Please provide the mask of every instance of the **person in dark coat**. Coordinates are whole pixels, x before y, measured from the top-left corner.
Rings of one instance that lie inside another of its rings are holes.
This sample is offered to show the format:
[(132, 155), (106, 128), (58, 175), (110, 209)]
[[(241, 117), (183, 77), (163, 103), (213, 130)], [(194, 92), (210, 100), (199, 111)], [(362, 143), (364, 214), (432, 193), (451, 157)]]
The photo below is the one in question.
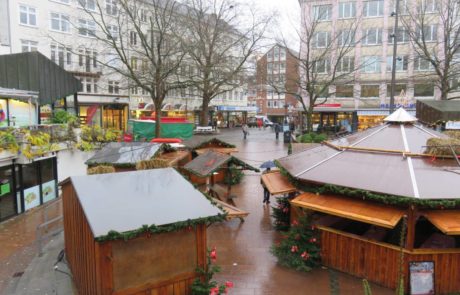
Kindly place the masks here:
[(276, 139), (277, 140), (279, 139), (280, 125), (277, 123), (275, 123), (274, 127)]
[[(265, 185), (263, 185), (264, 191), (263, 203), (266, 204), (270, 204), (270, 193), (268, 189), (267, 189)], [(270, 168), (266, 168), (266, 170), (262, 173), (264, 174), (268, 173), (272, 170)]]

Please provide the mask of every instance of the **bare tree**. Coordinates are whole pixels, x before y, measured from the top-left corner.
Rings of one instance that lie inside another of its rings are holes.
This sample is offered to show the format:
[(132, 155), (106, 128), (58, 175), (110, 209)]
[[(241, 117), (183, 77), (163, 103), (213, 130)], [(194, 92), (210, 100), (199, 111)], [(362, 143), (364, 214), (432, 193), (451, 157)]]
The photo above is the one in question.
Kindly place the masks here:
[(253, 53), (257, 51), (270, 22), (270, 17), (260, 17), (249, 7), (230, 0), (185, 0), (188, 10), (187, 17), (183, 19), (185, 25), (188, 29), (183, 43), (187, 46), (183, 49), (188, 52), (189, 61), (197, 71), (189, 77), (189, 84), (197, 89), (202, 96), (202, 112), (200, 121), (201, 125), (207, 125), (209, 105), (212, 99), (221, 94), (241, 86), (241, 75), (245, 70), (246, 62)]
[(424, 79), (427, 81), (433, 81), (440, 91), (440, 100), (446, 100), (460, 97), (458, 96), (448, 96), (458, 88), (458, 81), (460, 77), (460, 5), (457, 0), (418, 0), (412, 2), (411, 5), (404, 5), (401, 1), (400, 16), (402, 26), (401, 30), (395, 34), (407, 34), (413, 47), (415, 55), (414, 62), (416, 68), (420, 68), (427, 71), (417, 73), (414, 78)]
[(105, 48), (103, 55), (98, 61), (104, 67), (128, 81), (128, 88), (139, 88), (149, 95), (155, 107), (156, 137), (160, 137), (161, 108), (165, 98), (169, 91), (184, 87), (184, 83), (176, 73), (182, 63), (186, 54), (182, 49), (180, 42), (184, 38), (180, 35), (184, 30), (180, 26), (178, 12), (179, 4), (172, 0), (156, 0), (142, 1), (138, 0), (96, 1), (93, 7), (88, 7), (88, 3), (93, 1), (78, 0), (96, 27), (92, 28), (86, 24), (77, 24), (81, 33), (86, 34), (94, 38), (96, 44)]
[(326, 22), (322, 21), (329, 18), (331, 11), (325, 6), (319, 6), (319, 9), (313, 11), (308, 15), (302, 15), (301, 20), (301, 27), (298, 33), (300, 40), (300, 53), (290, 49), (285, 39), (282, 46), (288, 48), (290, 56), (294, 57), (298, 64), (299, 70), (298, 78), (287, 78), (284, 83), (278, 83), (275, 81), (268, 81), (269, 87), (271, 87), (278, 93), (284, 93), (292, 95), (297, 98), (306, 114), (307, 124), (307, 131), (311, 132), (313, 129), (312, 119), (314, 107), (326, 103), (328, 98), (335, 93), (329, 91), (331, 86), (344, 85), (351, 83), (355, 80), (355, 74), (365, 63), (355, 64), (354, 53), (354, 49), (360, 38), (358, 37), (357, 30), (359, 23), (359, 19), (338, 21), (331, 29), (330, 22)]

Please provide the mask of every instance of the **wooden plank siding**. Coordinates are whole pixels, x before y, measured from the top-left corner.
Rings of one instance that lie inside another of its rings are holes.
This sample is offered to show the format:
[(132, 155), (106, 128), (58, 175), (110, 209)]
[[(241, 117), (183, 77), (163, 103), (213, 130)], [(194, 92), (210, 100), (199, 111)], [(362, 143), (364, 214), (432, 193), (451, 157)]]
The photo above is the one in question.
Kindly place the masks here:
[[(326, 266), (336, 269), (340, 271), (360, 277), (389, 288), (396, 289), (398, 282), (399, 263), (401, 252), (399, 248), (388, 244), (384, 244), (367, 240), (351, 234), (341, 233), (335, 230), (324, 227), (320, 227), (321, 233), (321, 247), (322, 263)], [(408, 266), (410, 261), (435, 261), (435, 288), (436, 294), (442, 294), (460, 291), (460, 249), (448, 249), (444, 250), (428, 249), (418, 249), (413, 251), (404, 250), (404, 271), (405, 275), (406, 291), (409, 291), (409, 275)]]
[(65, 249), (67, 259), (74, 278), (74, 282), (78, 290), (80, 295), (92, 295), (96, 294), (98, 283), (98, 271), (96, 271), (96, 245), (92, 233), (74, 189), (70, 182), (63, 185), (63, 203), (64, 225)]

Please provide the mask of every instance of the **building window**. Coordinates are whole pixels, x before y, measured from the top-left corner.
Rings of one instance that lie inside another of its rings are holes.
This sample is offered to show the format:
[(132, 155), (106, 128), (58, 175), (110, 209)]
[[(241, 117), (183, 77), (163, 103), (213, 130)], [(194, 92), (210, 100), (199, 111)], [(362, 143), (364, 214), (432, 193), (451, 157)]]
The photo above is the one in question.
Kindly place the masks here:
[(351, 72), (354, 70), (354, 57), (352, 56), (343, 56), (338, 62), (336, 71), (338, 72), (342, 72), (346, 73)]
[(130, 44), (135, 46), (136, 44), (137, 46), (137, 32), (133, 31), (130, 31)]
[(440, 0), (421, 0), (423, 1), (419, 1), (418, 8), (418, 12), (422, 14), (427, 13), (434, 13), (438, 11), (438, 6), (437, 2)]
[(363, 33), (363, 44), (366, 45), (377, 45), (382, 44), (382, 29), (380, 28), (367, 28), (369, 29), (365, 29)]
[(98, 84), (98, 79), (94, 78), (81, 78), (81, 80), (83, 88), (83, 92), (88, 93), (97, 93), (98, 91), (98, 87), (97, 82)]
[(399, 43), (405, 43), (409, 42), (409, 35), (405, 27), (398, 27), (398, 30), (395, 36), (394, 29), (395, 28), (389, 28), (388, 31), (388, 41), (391, 45), (393, 42), (393, 40), (396, 36), (398, 44)]
[(354, 44), (355, 40), (355, 36), (353, 31), (349, 30), (343, 30), (338, 32), (338, 46), (349, 46)]
[(69, 46), (67, 49), (66, 47), (66, 62), (68, 66), (71, 66), (72, 64), (72, 50)]
[(431, 25), (426, 25), (418, 30), (418, 38), (421, 42), (423, 40), (426, 42), (432, 42), (437, 40), (437, 25), (433, 24)]
[(79, 3), (81, 7), (88, 10), (95, 11), (96, 9), (96, 0), (78, 0)]
[(57, 2), (65, 4), (69, 4), (70, 2), (70, 0), (52, 0), (50, 1)]
[(106, 0), (106, 12), (109, 16), (110, 15), (116, 16), (118, 14), (118, 10), (117, 3), (118, 0)]
[(316, 73), (328, 73), (329, 71), (330, 63), (328, 59), (323, 59), (325, 60), (319, 60), (315, 61), (315, 64), (313, 70)]
[[(407, 3), (407, 0), (400, 0), (399, 10), (399, 14), (402, 15), (407, 15), (409, 12), (409, 7)], [(394, 1), (393, 6), (393, 11), (396, 12), (396, 1)]]
[(59, 13), (52, 13), (50, 14), (51, 18), (51, 29), (57, 31), (66, 32), (70, 32), (70, 26), (69, 17), (70, 16)]
[(318, 32), (315, 34), (314, 43), (314, 47), (317, 48), (326, 48), (330, 43), (330, 32)]
[(83, 36), (92, 37), (96, 36), (96, 25), (94, 21), (89, 20), (79, 19), (79, 25), (78, 29), (79, 35)]
[(431, 84), (415, 84), (414, 87), (414, 96), (418, 97), (421, 96), (430, 97), (434, 96), (434, 86)]
[(353, 85), (337, 85), (336, 88), (336, 97), (353, 97)]
[(379, 97), (379, 89), (380, 89), (379, 85), (362, 85), (361, 88), (361, 97)]
[(131, 67), (133, 70), (137, 70), (138, 68), (138, 59), (135, 57), (131, 57)]
[(119, 35), (119, 27), (114, 25), (107, 25), (107, 30), (109, 34), (108, 38), (110, 39), (111, 37), (115, 42), (118, 39)]
[(51, 55), (50, 59), (61, 67), (64, 67), (65, 57), (66, 56), (65, 52), (65, 48), (64, 46), (60, 46), (53, 44), (51, 46)]
[(377, 56), (364, 56), (363, 59), (363, 68), (364, 72), (369, 73), (376, 73), (380, 72), (380, 58)]
[[(403, 71), (407, 71), (408, 67), (408, 56), (397, 56), (396, 61), (396, 71), (399, 72)], [(393, 56), (387, 56), (387, 62), (386, 69), (389, 73), (390, 72), (392, 71), (393, 60)]]
[(339, 18), (343, 19), (344, 18), (351, 18), (355, 17), (356, 13), (356, 7), (355, 2), (340, 2), (339, 5)]
[(24, 5), (20, 5), (19, 7), (20, 15), (20, 24), (31, 26), (37, 26), (37, 22), (36, 9), (33, 7)]
[(423, 57), (419, 56), (420, 57), (416, 57), (414, 61), (414, 70), (417, 71), (428, 71), (433, 70), (433, 66), (431, 62), (427, 59)]
[(22, 52), (30, 52), (37, 51), (38, 47), (38, 42), (33, 41), (29, 40), (21, 40), (21, 48)]
[[(395, 84), (395, 87), (394, 92), (395, 96), (399, 96), (400, 95), (402, 91), (406, 92), (406, 84)], [(387, 97), (391, 96), (391, 84), (387, 84)]]
[(83, 66), (84, 52), (82, 49), (79, 49), (78, 55), (79, 61), (79, 66)]
[(330, 20), (332, 12), (332, 5), (315, 5), (317, 6), (313, 6), (313, 19), (317, 21), (325, 21)]
[(367, 1), (363, 2), (363, 15), (366, 17), (374, 17), (383, 16), (383, 11), (384, 1), (382, 0), (379, 0), (375, 1)]
[(140, 18), (142, 22), (147, 22), (147, 11), (143, 9), (141, 9), (140, 12)]
[(119, 82), (117, 81), (108, 81), (108, 93), (113, 94), (119, 94)]
[(285, 60), (286, 56), (286, 51), (283, 47), (281, 50), (280, 48), (280, 60)]

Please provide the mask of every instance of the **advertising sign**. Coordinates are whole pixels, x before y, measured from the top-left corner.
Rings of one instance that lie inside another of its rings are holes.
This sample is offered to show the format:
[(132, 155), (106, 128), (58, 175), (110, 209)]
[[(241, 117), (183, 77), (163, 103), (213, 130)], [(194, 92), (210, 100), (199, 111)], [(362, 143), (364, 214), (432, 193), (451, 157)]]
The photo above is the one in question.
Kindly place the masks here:
[(56, 198), (56, 182), (55, 180), (51, 180), (51, 181), (42, 184), (43, 203), (49, 202), (50, 201)]
[(446, 125), (445, 129), (452, 130), (460, 130), (460, 121), (448, 121), (447, 123), (446, 121)]
[(409, 268), (410, 274), (410, 285), (411, 295), (430, 295), (435, 294), (434, 289), (434, 262), (410, 262)]
[(39, 185), (32, 187), (24, 190), (24, 206), (26, 211), (31, 209), (40, 205), (40, 192)]

